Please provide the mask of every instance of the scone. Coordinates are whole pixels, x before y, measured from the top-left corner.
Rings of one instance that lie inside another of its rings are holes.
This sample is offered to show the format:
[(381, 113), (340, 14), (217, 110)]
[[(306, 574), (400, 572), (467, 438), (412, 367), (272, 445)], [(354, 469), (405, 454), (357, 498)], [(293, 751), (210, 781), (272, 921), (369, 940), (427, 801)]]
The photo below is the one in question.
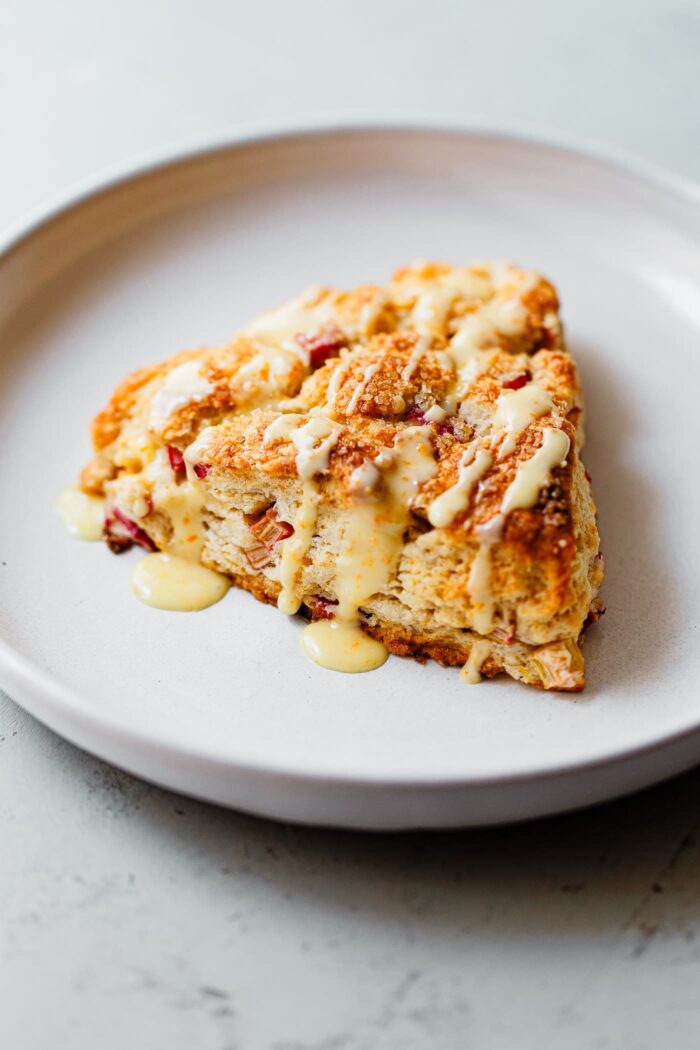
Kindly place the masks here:
[(508, 264), (486, 263), (463, 268), (424, 262), (398, 271), (388, 287), (364, 286), (350, 293), (316, 288), (250, 324), (226, 347), (185, 352), (127, 377), (92, 425), (96, 457), (80, 476), (83, 491), (106, 497), (105, 539), (114, 551), (136, 544), (194, 559), (229, 576), (235, 584), (283, 610), (368, 633), (394, 653), (461, 666), (468, 681), (501, 673), (545, 689), (581, 690), (585, 666), (579, 645), (583, 629), (599, 615), (603, 569), (589, 479), (579, 457), (583, 439), (583, 402), (576, 366), (564, 345), (556, 291), (546, 279)]

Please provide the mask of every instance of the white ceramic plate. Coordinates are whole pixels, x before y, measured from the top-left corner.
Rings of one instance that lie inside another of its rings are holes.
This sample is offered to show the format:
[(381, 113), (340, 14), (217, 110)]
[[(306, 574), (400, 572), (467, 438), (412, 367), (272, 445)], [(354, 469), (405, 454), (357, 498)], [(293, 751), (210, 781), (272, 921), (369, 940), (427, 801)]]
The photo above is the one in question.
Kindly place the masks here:
[[(152, 781), (227, 805), (292, 820), (371, 828), (474, 824), (522, 818), (598, 801), (651, 782), (700, 760), (698, 529), (700, 210), (697, 194), (677, 182), (569, 150), (499, 135), (396, 127), (341, 129), (258, 137), (149, 167), (77, 200), (14, 240), (0, 264), (1, 560), (0, 681), (30, 712), (77, 744)], [(463, 262), (482, 257), (509, 258), (552, 276), (561, 291), (569, 342), (583, 373), (589, 411), (586, 461), (593, 477), (607, 567), (607, 616), (586, 640), (588, 688), (579, 702), (500, 680), (466, 688), (456, 672), (393, 658), (375, 674), (338, 675), (309, 664), (299, 649), (300, 624), (238, 592), (199, 615), (159, 612), (138, 603), (129, 591), (128, 574), (136, 553), (114, 558), (102, 545), (74, 542), (51, 514), (52, 499), (89, 456), (88, 421), (125, 372), (182, 348), (227, 340), (249, 317), (315, 282), (343, 286), (386, 278), (396, 266), (422, 256)]]

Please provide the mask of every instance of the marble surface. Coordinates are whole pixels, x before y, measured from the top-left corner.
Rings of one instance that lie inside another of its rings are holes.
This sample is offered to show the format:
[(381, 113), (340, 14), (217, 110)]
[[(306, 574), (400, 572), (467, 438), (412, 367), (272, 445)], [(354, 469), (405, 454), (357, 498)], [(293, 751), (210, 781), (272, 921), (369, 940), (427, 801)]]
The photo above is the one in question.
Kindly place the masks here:
[[(19, 1050), (98, 1047), (107, 1050), (394, 1050), (472, 1048), (696, 1048), (700, 1019), (700, 771), (604, 808), (524, 826), (455, 834), (372, 837), (275, 825), (179, 798), (122, 774), (69, 746), (0, 697), (0, 1014), (3, 1045)], [(700, 177), (700, 4), (675, 0), (614, 0), (420, 4), (407, 1), (201, 3), (6, 2), (0, 9), (0, 227), (9, 226), (80, 181), (160, 148), (281, 119), (376, 114), (469, 120), (531, 129), (627, 151), (689, 177)]]

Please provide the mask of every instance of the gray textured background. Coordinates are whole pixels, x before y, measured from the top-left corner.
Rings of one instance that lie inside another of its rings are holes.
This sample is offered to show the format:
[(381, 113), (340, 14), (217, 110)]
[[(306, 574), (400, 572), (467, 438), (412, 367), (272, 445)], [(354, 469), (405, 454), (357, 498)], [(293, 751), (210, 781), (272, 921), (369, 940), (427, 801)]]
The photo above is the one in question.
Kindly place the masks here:
[[(700, 772), (598, 810), (520, 827), (444, 835), (376, 837), (291, 828), (228, 813), (154, 789), (75, 750), (0, 697), (0, 1042), (10, 1050), (160, 1050), (384, 1050), (500, 1048), (697, 1048), (700, 1037)], [(593, 141), (637, 154), (690, 177), (700, 177), (700, 4), (673, 0), (456, 3), (367, 2), (221, 3), (4, 0), (0, 12), (0, 226), (12, 225), (43, 202), (103, 169), (188, 139), (282, 118), (354, 113), (477, 119)]]

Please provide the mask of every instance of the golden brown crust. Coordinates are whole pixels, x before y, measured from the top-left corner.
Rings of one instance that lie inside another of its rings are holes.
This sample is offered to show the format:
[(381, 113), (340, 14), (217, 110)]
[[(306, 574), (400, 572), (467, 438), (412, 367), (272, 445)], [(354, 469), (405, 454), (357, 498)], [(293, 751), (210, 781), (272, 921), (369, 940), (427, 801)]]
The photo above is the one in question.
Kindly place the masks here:
[[(432, 638), (429, 634), (370, 624), (364, 624), (363, 629), (373, 637), (382, 642), (392, 654), (403, 657), (411, 657), (422, 663), (431, 658), (443, 666), (452, 667), (461, 667), (467, 662), (475, 636), (470, 637), (469, 642), (461, 647), (447, 644)], [(574, 693), (582, 691), (585, 686), (585, 678), (581, 675), (574, 678), (551, 684), (542, 678), (527, 678), (522, 676), (523, 681), (547, 690)], [(480, 674), (488, 679), (508, 671), (506, 664), (493, 647), (491, 653), (480, 666)], [(521, 677), (510, 671), (512, 677)]]
[(164, 375), (174, 362), (172, 360), (140, 369), (130, 374), (119, 384), (107, 405), (93, 418), (91, 430), (93, 444), (97, 452), (104, 449), (115, 441), (119, 435), (122, 422), (129, 416), (143, 387), (160, 374)]

